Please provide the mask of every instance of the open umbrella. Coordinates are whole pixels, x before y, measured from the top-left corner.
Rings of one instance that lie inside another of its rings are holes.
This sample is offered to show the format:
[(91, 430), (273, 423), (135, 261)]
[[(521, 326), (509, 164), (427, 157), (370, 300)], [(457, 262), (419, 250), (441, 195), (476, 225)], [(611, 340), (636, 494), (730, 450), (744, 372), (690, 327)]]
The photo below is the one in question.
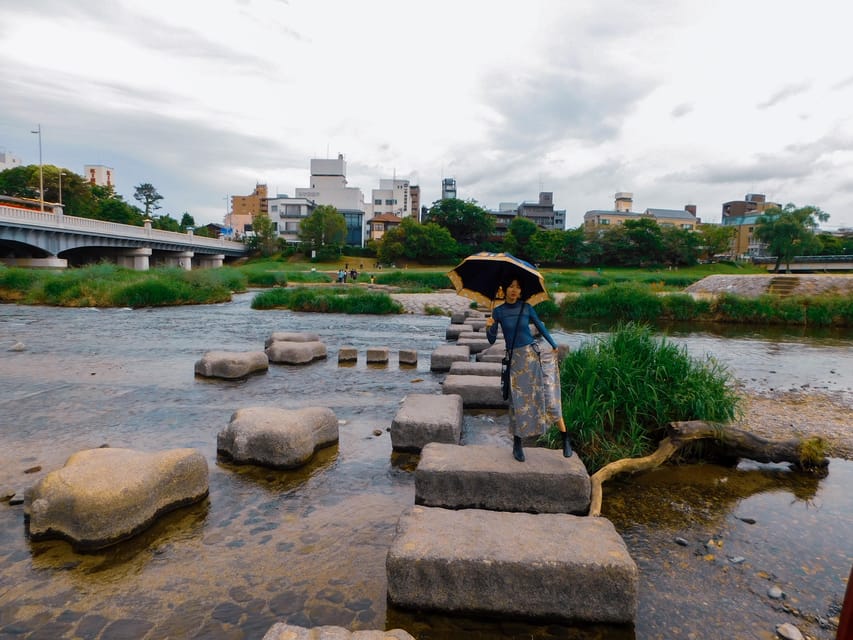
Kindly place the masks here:
[(492, 307), (503, 302), (503, 292), (500, 288), (501, 284), (510, 279), (517, 279), (521, 286), (523, 299), (533, 305), (548, 299), (543, 277), (538, 270), (529, 263), (508, 253), (497, 253), (481, 252), (468, 257), (453, 269), (447, 273), (458, 294)]

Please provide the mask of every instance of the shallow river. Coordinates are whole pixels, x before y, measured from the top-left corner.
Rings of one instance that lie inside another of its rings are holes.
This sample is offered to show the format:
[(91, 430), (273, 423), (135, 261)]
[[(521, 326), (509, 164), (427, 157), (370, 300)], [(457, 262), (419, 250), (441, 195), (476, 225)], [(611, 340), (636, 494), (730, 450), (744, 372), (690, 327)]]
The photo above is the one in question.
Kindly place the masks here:
[[(386, 604), (385, 558), (399, 514), (414, 501), (413, 456), (393, 455), (387, 430), (403, 397), (409, 392), (438, 393), (443, 376), (429, 372), (429, 354), (443, 340), (448, 318), (424, 316), (365, 317), (250, 310), (248, 293), (225, 305), (148, 310), (55, 309), (0, 305), (0, 488), (21, 491), (79, 450), (104, 445), (149, 450), (195, 446), (209, 459), (211, 495), (202, 503), (170, 514), (137, 538), (98, 553), (76, 554), (63, 542), (28, 542), (21, 505), (0, 504), (0, 638), (90, 638), (94, 640), (157, 638), (259, 639), (274, 622), (286, 620), (307, 626), (331, 624), (357, 629), (402, 627), (420, 639), (439, 638), (773, 638), (775, 625), (789, 621), (818, 639), (835, 637), (819, 623), (836, 615), (853, 558), (853, 463), (832, 459), (827, 478), (804, 477), (777, 465), (743, 465), (736, 469), (705, 465), (664, 469), (605, 486), (604, 514), (616, 524), (641, 570), (639, 610), (635, 627), (585, 626), (460, 618), (396, 610)], [(853, 394), (853, 335), (826, 334), (819, 336), (693, 333), (674, 329), (671, 334), (694, 355), (714, 354), (750, 389), (812, 387)], [(216, 459), (216, 436), (237, 408), (256, 405), (332, 407), (341, 422), (339, 445), (321, 451), (310, 465), (294, 473), (228, 465)], [(319, 332), (328, 346), (329, 359), (304, 367), (272, 366), (268, 373), (237, 382), (196, 379), (192, 366), (206, 349), (257, 350), (274, 330)], [(509, 445), (505, 412), (466, 413), (463, 441)], [(389, 346), (392, 359), (387, 366), (365, 366), (363, 353), (368, 346)], [(556, 340), (575, 346), (594, 335), (585, 330), (554, 330)], [(338, 366), (337, 349), (344, 344), (360, 348), (355, 366)], [(402, 368), (395, 360), (398, 348), (418, 349), (418, 366)], [(776, 584), (787, 594), (784, 600), (771, 600), (766, 591)], [(27, 347), (21, 352), (6, 351), (17, 340)]]

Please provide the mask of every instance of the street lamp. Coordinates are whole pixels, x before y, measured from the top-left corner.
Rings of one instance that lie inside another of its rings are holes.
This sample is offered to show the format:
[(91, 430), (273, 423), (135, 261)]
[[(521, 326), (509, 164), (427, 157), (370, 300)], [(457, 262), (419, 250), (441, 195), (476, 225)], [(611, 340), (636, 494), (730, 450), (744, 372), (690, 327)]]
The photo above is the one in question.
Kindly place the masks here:
[(39, 160), (40, 194), (40, 207), (41, 213), (44, 213), (44, 188), (43, 175), (42, 152), (42, 148), (41, 125), (39, 124), (37, 129), (30, 132), (38, 135), (39, 147)]
[(62, 195), (62, 177), (67, 175), (60, 171), (59, 176), (59, 200), (60, 208), (63, 204)]

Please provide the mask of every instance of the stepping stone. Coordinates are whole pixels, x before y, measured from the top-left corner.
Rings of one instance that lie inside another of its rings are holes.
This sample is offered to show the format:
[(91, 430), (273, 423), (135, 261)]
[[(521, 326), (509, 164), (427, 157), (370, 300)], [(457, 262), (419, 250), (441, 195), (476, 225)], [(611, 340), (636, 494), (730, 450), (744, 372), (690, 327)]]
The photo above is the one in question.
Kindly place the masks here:
[(442, 385), (442, 393), (447, 394), (459, 395), (462, 399), (465, 408), (505, 408), (508, 404), (502, 395), (499, 370), (497, 375), (472, 375), (448, 374)]
[(485, 318), (478, 318), (470, 317), (466, 319), (465, 323), (472, 327), (474, 331), (481, 332), (485, 332)]
[(499, 337), (495, 344), (483, 351), (476, 354), (476, 360), (479, 362), (501, 362), (504, 356), (506, 351), (503, 339)]
[(638, 569), (625, 544), (609, 520), (563, 514), (537, 514), (500, 512), (472, 509), (459, 510), (414, 506), (403, 513), (397, 525), (397, 532), (386, 558), (386, 569), (389, 601), (402, 608), (460, 613), (611, 623), (633, 623), (636, 617), (638, 595)]
[(129, 538), (147, 528), (159, 517), (165, 513), (202, 500), (208, 495), (208, 464), (201, 452), (187, 448), (152, 453), (118, 448), (99, 448), (80, 451), (70, 456), (63, 467), (49, 473), (25, 494), (24, 505), (28, 534), (34, 540), (59, 538), (68, 540), (75, 550), (96, 550)]
[(389, 351), (388, 347), (368, 347), (366, 353), (366, 363), (377, 363), (386, 364), (389, 359)]
[(446, 340), (456, 340), (461, 333), (473, 332), (472, 326), (468, 324), (457, 324), (451, 323), (446, 330)]
[(471, 354), (476, 354), (489, 348), (491, 345), (485, 337), (485, 334), (481, 334), (481, 337), (475, 338), (458, 338), (456, 344), (459, 346), (468, 346)]
[(431, 352), (430, 371), (448, 371), (452, 363), (458, 361), (470, 361), (471, 351), (467, 345), (441, 345)]
[(301, 342), (289, 341), (274, 341), (265, 350), (270, 362), (282, 364), (307, 364), (318, 359), (323, 359), (327, 357), (327, 351), (326, 346), (323, 342), (315, 341), (305, 341)]
[(269, 347), (274, 342), (317, 342), (322, 340), (318, 334), (309, 332), (273, 332), (265, 342), (265, 348)]
[(343, 346), (339, 348), (338, 357), (338, 362), (350, 362), (357, 361), (358, 351), (356, 347), (350, 346)]
[(233, 415), (228, 426), (217, 434), (217, 452), (239, 464), (252, 464), (280, 469), (292, 469), (306, 464), (317, 450), (336, 443), (339, 437), (337, 418), (331, 408), (313, 407), (291, 410), (274, 407), (251, 407), (237, 410)]
[(408, 394), (392, 422), (391, 429), (392, 449), (399, 451), (409, 451), (418, 452), (429, 442), (440, 442), (458, 444), (461, 437), (463, 418), (463, 407), (462, 398), (456, 395)]
[(343, 627), (326, 625), (309, 628), (283, 623), (275, 623), (267, 632), (261, 640), (415, 640), (413, 636), (401, 629), (392, 629), (387, 631), (375, 630), (361, 630), (351, 632)]
[(542, 448), (524, 448), (526, 460), (523, 464), (513, 460), (510, 446), (478, 445), (464, 446), (438, 443), (430, 443), (424, 446), (415, 474), (415, 504), (454, 509), (474, 508), (501, 511), (519, 511), (535, 513), (567, 513), (582, 515), (588, 513), (590, 498), (590, 479), (585, 466), (577, 454), (567, 459), (562, 456), (562, 451)]
[(464, 324), (467, 317), (469, 316), (464, 312), (459, 311), (451, 313), (451, 324)]
[(263, 351), (245, 352), (217, 351), (209, 351), (204, 353), (203, 357), (195, 363), (194, 370), (197, 375), (227, 379), (237, 379), (246, 377), (252, 373), (267, 372), (269, 365), (269, 358)]
[(399, 364), (416, 365), (418, 361), (418, 351), (415, 349), (400, 349), (398, 353), (398, 358)]
[(449, 371), (449, 375), (469, 375), (492, 376), (500, 376), (501, 370), (501, 364), (490, 362), (453, 362)]

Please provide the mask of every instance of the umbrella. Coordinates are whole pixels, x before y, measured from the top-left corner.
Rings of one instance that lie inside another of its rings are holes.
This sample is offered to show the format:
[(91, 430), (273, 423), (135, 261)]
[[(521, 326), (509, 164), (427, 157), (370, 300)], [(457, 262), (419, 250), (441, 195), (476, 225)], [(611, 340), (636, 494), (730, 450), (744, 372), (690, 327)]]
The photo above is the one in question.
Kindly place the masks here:
[(479, 303), (492, 306), (503, 303), (504, 294), (499, 285), (509, 279), (517, 279), (521, 285), (523, 299), (533, 305), (548, 299), (543, 277), (537, 269), (527, 262), (507, 253), (497, 253), (481, 252), (468, 257), (453, 269), (447, 273), (458, 294), (470, 298)]

